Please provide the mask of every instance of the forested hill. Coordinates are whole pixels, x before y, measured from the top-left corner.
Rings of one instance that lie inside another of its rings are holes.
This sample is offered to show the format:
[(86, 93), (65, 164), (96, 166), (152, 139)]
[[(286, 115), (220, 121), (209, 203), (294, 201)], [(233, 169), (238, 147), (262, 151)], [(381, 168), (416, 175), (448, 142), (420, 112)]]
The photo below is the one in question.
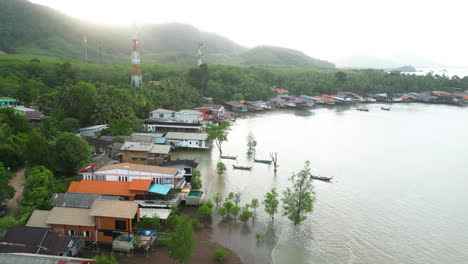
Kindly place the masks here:
[[(131, 35), (130, 26), (104, 25), (85, 22), (67, 16), (55, 10), (44, 6), (33, 4), (26, 0), (0, 0), (0, 53), (32, 55), (41, 58), (41, 56), (62, 60), (84, 60), (84, 51), (83, 36), (87, 36), (89, 62), (98, 63), (128, 62), (129, 58)], [(205, 48), (205, 61), (210, 64), (243, 65), (259, 65), (313, 68), (333, 68), (333, 64), (314, 59), (298, 51), (288, 49), (259, 47), (250, 50), (220, 35), (200, 31), (193, 26), (181, 24), (165, 24), (155, 25), (140, 25), (140, 33), (142, 60), (148, 62), (194, 64), (196, 60), (196, 52), (199, 41), (203, 41)]]
[(242, 54), (243, 62), (246, 65), (255, 65), (278, 66), (283, 66), (294, 65), (298, 67), (305, 68), (332, 68), (335, 66), (329, 62), (309, 57), (300, 51), (279, 47), (261, 46), (253, 48)]

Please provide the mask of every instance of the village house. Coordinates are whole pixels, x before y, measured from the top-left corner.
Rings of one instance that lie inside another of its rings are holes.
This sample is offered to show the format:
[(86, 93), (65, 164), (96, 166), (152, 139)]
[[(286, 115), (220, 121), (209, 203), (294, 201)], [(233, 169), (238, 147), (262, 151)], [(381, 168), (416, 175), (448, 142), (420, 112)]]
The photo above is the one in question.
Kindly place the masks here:
[(14, 107), (20, 105), (20, 102), (16, 99), (9, 97), (0, 97), (0, 107)]
[(112, 243), (113, 239), (124, 232), (131, 232), (136, 223), (139, 221), (139, 211), (138, 204), (131, 201), (96, 200), (90, 209), (61, 207), (54, 207), (51, 211), (47, 221), (53, 231), (63, 234), (67, 234), (73, 236), (82, 236), (86, 242)]
[(43, 255), (64, 256), (76, 256), (84, 246), (85, 244), (82, 238), (78, 236), (65, 235), (51, 231), (45, 228), (31, 227), (10, 227), (4, 236), (0, 241), (0, 253), (30, 253)]
[(203, 113), (207, 113), (216, 116), (221, 116), (225, 114), (225, 109), (223, 105), (215, 104), (204, 104), (200, 107), (198, 107), (194, 109)]
[(248, 110), (249, 111), (260, 111), (268, 109), (269, 107), (266, 102), (262, 101), (250, 101), (246, 102), (246, 103)]
[(177, 148), (184, 148), (205, 149), (209, 149), (210, 146), (207, 143), (207, 134), (205, 133), (188, 133), (172, 132), (168, 132), (166, 135), (166, 139), (169, 144)]
[(199, 111), (188, 109), (184, 109), (177, 112), (171, 110), (161, 109), (156, 109), (158, 110), (151, 111), (150, 114), (150, 119), (158, 119), (162, 120), (178, 122), (185, 123), (200, 123), (202, 120), (202, 113)]
[[(156, 133), (177, 132), (185, 132), (198, 133), (200, 132), (205, 128), (202, 122), (197, 123), (197, 122), (192, 123), (172, 121), (173, 120), (150, 118), (144, 120), (144, 126), (146, 131), (151, 133), (158, 132)], [(201, 114), (201, 118), (203, 119), (203, 114)]]
[(87, 127), (81, 128), (79, 129), (79, 133), (81, 136), (94, 137), (100, 132), (103, 130), (108, 128), (108, 125), (106, 124), (102, 124), (104, 125), (98, 125)]
[(157, 109), (150, 112), (150, 118), (168, 119), (172, 119), (174, 116), (175, 111), (165, 109), (159, 108), (161, 109)]
[(130, 142), (126, 141), (121, 148), (122, 158), (122, 162), (127, 162), (146, 165), (156, 165), (170, 158), (171, 146), (169, 145), (163, 145), (154, 143), (144, 142)]
[(288, 90), (280, 88), (274, 88), (274, 92), (276, 93), (278, 97), (283, 97), (287, 96), (285, 97), (289, 96), (288, 94)]
[(186, 180), (186, 181), (190, 182), (193, 170), (197, 169), (198, 163), (191, 159), (178, 159), (176, 160), (169, 160), (164, 162), (160, 164), (160, 166), (172, 168), (176, 168), (184, 171), (184, 176)]
[(113, 144), (115, 142), (106, 140), (90, 137), (86, 137), (85, 139), (87, 142), (92, 148), (93, 154), (95, 155), (99, 155), (105, 153), (109, 146)]
[[(109, 165), (101, 167), (95, 170), (91, 168), (92, 169), (85, 170), (78, 173), (80, 179), (84, 180), (84, 182), (89, 181), (103, 181), (126, 182), (132, 182), (135, 180), (148, 180), (152, 183), (167, 185), (175, 189), (181, 189), (185, 183), (185, 181), (183, 177), (185, 173), (183, 170), (177, 168), (143, 165), (128, 163), (120, 163), (118, 164)], [(72, 190), (72, 184), (78, 183), (73, 181), (69, 188), (69, 192), (80, 192)], [(106, 193), (97, 192), (101, 195)], [(127, 190), (131, 187), (130, 185)]]
[(245, 101), (228, 101), (230, 102), (225, 102), (224, 105), (229, 111), (236, 112), (245, 112), (247, 111), (247, 107), (243, 102)]

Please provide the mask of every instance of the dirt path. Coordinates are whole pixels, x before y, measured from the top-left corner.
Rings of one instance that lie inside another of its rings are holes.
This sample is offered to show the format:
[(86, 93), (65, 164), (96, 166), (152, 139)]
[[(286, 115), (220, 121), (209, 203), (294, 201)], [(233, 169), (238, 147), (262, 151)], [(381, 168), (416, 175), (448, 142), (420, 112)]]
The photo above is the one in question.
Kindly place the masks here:
[(23, 196), (23, 191), (26, 180), (25, 173), (25, 169), (21, 169), (16, 173), (15, 174), (9, 182), (9, 186), (10, 184), (16, 191), (16, 192), (13, 198), (7, 201), (6, 204), (8, 208), (8, 212), (7, 215), (12, 217), (14, 209), (18, 208), (18, 202)]

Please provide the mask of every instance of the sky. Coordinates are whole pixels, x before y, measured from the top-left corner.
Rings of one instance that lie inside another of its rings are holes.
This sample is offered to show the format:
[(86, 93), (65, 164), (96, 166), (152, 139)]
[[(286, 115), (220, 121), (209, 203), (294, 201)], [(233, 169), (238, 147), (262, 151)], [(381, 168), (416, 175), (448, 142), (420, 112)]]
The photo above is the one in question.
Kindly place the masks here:
[(243, 0), (228, 1), (222, 0), (173, 0), (167, 1), (145, 0), (31, 0), (31, 2), (49, 6), (71, 16), (89, 21), (110, 24), (152, 23), (154, 24), (176, 22), (190, 24), (203, 31), (213, 32), (226, 37), (246, 47), (262, 45), (280, 46), (300, 50), (313, 57), (333, 61), (352, 56), (376, 56), (380, 57), (411, 56), (436, 61), (449, 66), (468, 66), (468, 37), (466, 33), (468, 1), (452, 0), (395, 0), (391, 1), (373, 0), (291, 0), (287, 1)]

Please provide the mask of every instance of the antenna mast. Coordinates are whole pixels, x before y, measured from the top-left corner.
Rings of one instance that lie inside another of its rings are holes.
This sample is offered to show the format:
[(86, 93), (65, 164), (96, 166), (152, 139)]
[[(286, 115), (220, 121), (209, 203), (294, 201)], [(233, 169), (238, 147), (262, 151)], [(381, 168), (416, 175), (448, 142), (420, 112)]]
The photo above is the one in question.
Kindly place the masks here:
[(203, 63), (202, 59), (203, 55), (202, 51), (203, 45), (202, 41), (201, 43), (200, 41), (198, 50), (197, 63), (197, 67), (200, 67)]
[(86, 35), (84, 35), (84, 39), (83, 39), (85, 50), (85, 61), (88, 62), (88, 57), (87, 44), (87, 40)]
[(131, 77), (131, 85), (138, 88), (142, 83), (142, 77), (140, 67), (140, 57), (138, 43), (138, 34), (137, 29), (135, 24), (133, 24), (132, 41), (132, 46), (131, 59), (133, 66), (133, 71)]

